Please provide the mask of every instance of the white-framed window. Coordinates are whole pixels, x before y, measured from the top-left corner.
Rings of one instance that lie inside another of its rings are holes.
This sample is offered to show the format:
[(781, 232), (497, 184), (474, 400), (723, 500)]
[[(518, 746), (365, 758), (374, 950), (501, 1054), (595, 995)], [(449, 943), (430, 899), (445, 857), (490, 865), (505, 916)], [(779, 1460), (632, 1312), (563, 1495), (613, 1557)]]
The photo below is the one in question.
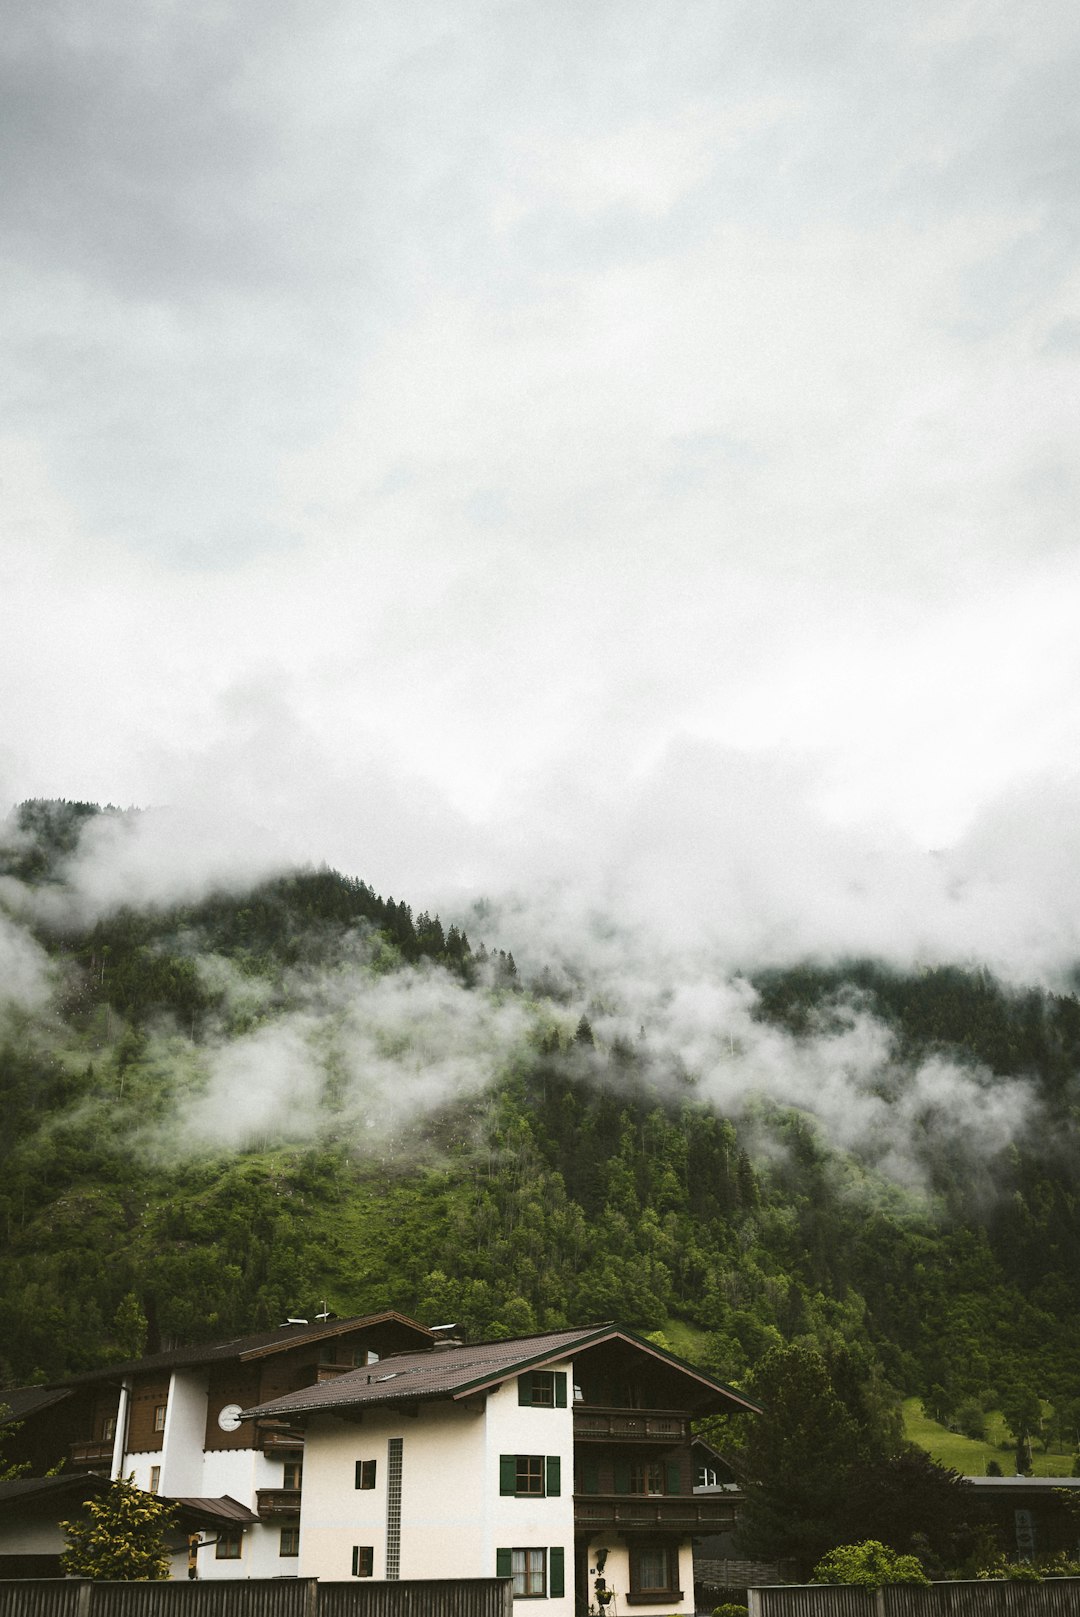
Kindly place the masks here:
[(167, 1403), (161, 1403), (154, 1406), (153, 1423), (153, 1428), (154, 1432), (163, 1432), (165, 1428), (167, 1407)]
[(151, 1467), (150, 1474), (149, 1492), (152, 1494), (158, 1494), (160, 1487), (161, 1467), (157, 1465)]

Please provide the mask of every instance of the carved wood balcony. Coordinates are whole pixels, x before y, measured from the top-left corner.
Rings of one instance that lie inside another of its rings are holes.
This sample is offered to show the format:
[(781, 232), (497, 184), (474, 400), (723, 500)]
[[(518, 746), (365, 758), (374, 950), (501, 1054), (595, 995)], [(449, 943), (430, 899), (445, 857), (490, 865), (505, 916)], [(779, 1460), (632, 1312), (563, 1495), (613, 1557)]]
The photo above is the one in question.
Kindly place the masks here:
[(627, 1496), (574, 1494), (574, 1527), (586, 1530), (620, 1529), (630, 1531), (716, 1532), (735, 1525), (736, 1505), (732, 1500), (706, 1495)]
[(99, 1466), (103, 1464), (111, 1466), (114, 1444), (113, 1438), (105, 1440), (89, 1440), (72, 1442), (69, 1446), (70, 1450), (70, 1462), (73, 1467), (78, 1468)]
[(259, 1437), (260, 1445), (265, 1453), (271, 1456), (302, 1453), (304, 1446), (304, 1434), (296, 1430), (279, 1426), (266, 1425), (259, 1428)]
[(690, 1442), (690, 1418), (681, 1412), (655, 1410), (611, 1409), (578, 1405), (573, 1410), (574, 1441), (654, 1443), (670, 1446)]
[(260, 1519), (285, 1518), (299, 1518), (301, 1507), (301, 1489), (258, 1489), (256, 1496), (256, 1508)]

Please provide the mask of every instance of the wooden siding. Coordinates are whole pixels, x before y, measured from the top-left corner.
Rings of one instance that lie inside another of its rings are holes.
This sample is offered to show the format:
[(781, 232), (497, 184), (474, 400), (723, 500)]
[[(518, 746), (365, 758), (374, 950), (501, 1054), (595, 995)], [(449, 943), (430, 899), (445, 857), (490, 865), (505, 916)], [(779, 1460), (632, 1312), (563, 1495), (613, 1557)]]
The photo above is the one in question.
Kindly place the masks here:
[(126, 1448), (128, 1453), (137, 1453), (160, 1450), (163, 1445), (163, 1431), (154, 1429), (155, 1410), (161, 1405), (167, 1404), (170, 1382), (168, 1372), (157, 1376), (135, 1379), (130, 1402)]

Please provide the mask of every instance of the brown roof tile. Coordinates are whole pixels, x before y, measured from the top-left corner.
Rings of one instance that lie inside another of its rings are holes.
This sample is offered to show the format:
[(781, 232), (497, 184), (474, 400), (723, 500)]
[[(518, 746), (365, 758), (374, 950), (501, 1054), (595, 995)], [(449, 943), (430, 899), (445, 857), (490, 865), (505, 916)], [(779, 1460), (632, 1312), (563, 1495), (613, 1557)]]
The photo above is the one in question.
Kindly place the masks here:
[(513, 1374), (564, 1358), (612, 1337), (621, 1339), (690, 1377), (704, 1389), (725, 1395), (726, 1399), (752, 1411), (756, 1408), (748, 1399), (699, 1370), (626, 1331), (607, 1323), (516, 1339), (437, 1348), (393, 1356), (373, 1365), (244, 1411), (245, 1417), (279, 1416), (287, 1417), (367, 1405), (433, 1399), (461, 1398), (487, 1389)]

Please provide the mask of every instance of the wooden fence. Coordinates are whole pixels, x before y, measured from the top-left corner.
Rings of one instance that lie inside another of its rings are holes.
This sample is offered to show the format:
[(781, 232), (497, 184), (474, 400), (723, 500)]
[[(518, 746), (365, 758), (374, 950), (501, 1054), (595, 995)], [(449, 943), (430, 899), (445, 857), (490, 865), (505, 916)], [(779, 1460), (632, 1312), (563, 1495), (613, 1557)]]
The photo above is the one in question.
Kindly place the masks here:
[(512, 1585), (509, 1579), (405, 1580), (392, 1582), (324, 1583), (310, 1578), (146, 1583), (114, 1583), (77, 1580), (0, 1580), (0, 1617), (512, 1617)]
[(1080, 1612), (1080, 1579), (1048, 1579), (1042, 1582), (1002, 1581), (943, 1582), (928, 1586), (888, 1585), (878, 1590), (847, 1586), (785, 1586), (753, 1588), (748, 1591), (748, 1617), (1077, 1617)]

